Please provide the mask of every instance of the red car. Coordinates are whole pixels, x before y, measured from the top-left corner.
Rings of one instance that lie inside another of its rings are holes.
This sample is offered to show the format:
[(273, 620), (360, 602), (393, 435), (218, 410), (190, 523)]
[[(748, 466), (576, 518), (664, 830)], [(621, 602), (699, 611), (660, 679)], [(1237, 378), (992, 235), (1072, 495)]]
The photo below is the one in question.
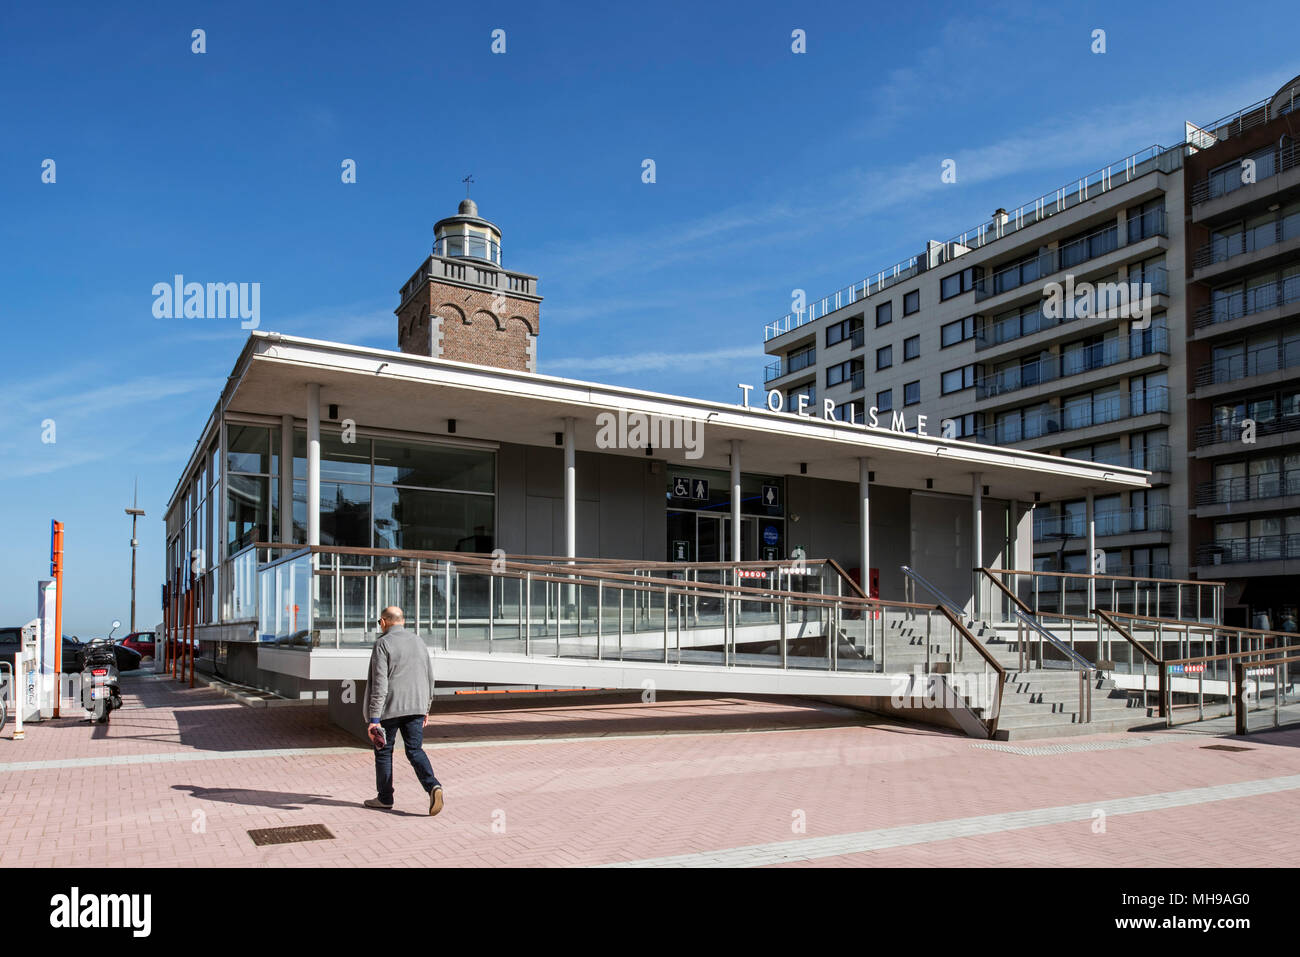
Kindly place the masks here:
[(144, 658), (152, 658), (155, 654), (155, 632), (150, 631), (146, 632), (134, 632), (127, 635), (120, 641), (121, 645), (137, 652)]

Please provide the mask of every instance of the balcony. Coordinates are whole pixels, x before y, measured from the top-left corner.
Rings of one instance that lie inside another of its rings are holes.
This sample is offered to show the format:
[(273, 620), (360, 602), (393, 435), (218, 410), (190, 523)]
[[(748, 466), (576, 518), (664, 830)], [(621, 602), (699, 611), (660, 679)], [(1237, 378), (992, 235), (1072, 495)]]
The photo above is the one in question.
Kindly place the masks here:
[(1159, 445), (1123, 450), (1109, 455), (1095, 456), (1089, 460), (1095, 463), (1147, 470), (1154, 472), (1166, 472), (1170, 470), (1171, 454), (1171, 445)]
[[(1032, 312), (983, 321), (976, 331), (976, 351), (980, 351), (1023, 338), (1041, 331), (1081, 320), (1104, 318), (1119, 318), (1118, 309), (1107, 309), (1107, 314), (1102, 316), (1072, 315), (1047, 316), (1041, 305)], [(1143, 285), (1150, 284), (1150, 295), (1169, 295), (1168, 270), (1162, 267), (1136, 280), (1121, 285), (1127, 285), (1127, 302), (1141, 302), (1144, 294)], [(1105, 301), (1109, 304), (1122, 304), (1121, 298), (1116, 296), (1114, 290), (1109, 290)]]
[[(1098, 538), (1148, 531), (1169, 531), (1172, 527), (1171, 507), (1167, 505), (1155, 505), (1143, 507), (1098, 511), (1095, 516), (1095, 533)], [(1087, 538), (1087, 529), (1085, 516), (1077, 514), (1066, 514), (1060, 515), (1046, 514), (1040, 518), (1036, 513), (1034, 524), (1034, 542), (1058, 541), (1062, 539)]]
[(1005, 418), (998, 422), (981, 426), (978, 431), (978, 441), (985, 444), (1007, 445), (1031, 440), (1047, 435), (1091, 427), (1151, 413), (1169, 411), (1169, 389), (1165, 386), (1156, 386), (1144, 390), (1140, 389), (1094, 401), (1088, 406), (1077, 405), (1029, 412), (1018, 418)]
[(1193, 315), (1194, 328), (1198, 330), (1203, 328), (1300, 302), (1300, 276), (1293, 276), (1269, 285), (1247, 290), (1220, 298), (1197, 309)]
[(765, 367), (764, 380), (765, 384), (783, 376), (809, 368), (816, 364), (816, 349), (812, 348), (785, 358), (776, 360)]
[(1300, 212), (1298, 212), (1238, 233), (1220, 237), (1199, 247), (1194, 256), (1194, 268), (1199, 271), (1235, 258), (1267, 249), (1300, 236)]
[(974, 285), (975, 301), (980, 302), (993, 296), (1039, 281), (1062, 270), (1071, 268), (1089, 260), (1112, 252), (1119, 247), (1118, 225), (1113, 223), (1086, 236), (1054, 249), (1045, 251), (1036, 257), (1022, 260), (987, 277), (977, 279)]
[(1300, 470), (1291, 470), (1228, 478), (1200, 484), (1196, 492), (1196, 502), (1198, 506), (1222, 505), (1281, 498), (1300, 495)]
[(1050, 356), (984, 376), (977, 380), (977, 399), (985, 399), (1111, 366), (1148, 355), (1169, 353), (1167, 328), (1154, 327), (1150, 329), (1085, 347), (1075, 353)]
[(1242, 157), (1256, 159), (1256, 176), (1251, 183), (1243, 182), (1241, 169), (1234, 165), (1225, 171), (1220, 171), (1193, 185), (1191, 192), (1191, 204), (1195, 206), (1231, 193), (1239, 189), (1264, 181), (1300, 165), (1300, 145), (1294, 143), (1282, 148)]
[(1259, 347), (1239, 354), (1221, 357), (1199, 367), (1195, 374), (1195, 386), (1199, 388), (1233, 382), (1257, 375), (1262, 375), (1300, 366), (1300, 338), (1289, 341)]
[[(1242, 437), (1245, 420), (1241, 418), (1234, 418), (1230, 421), (1209, 423), (1199, 426), (1195, 433), (1195, 447), (1199, 449), (1221, 443), (1232, 443), (1239, 446)], [(1256, 439), (1267, 436), (1293, 431), (1300, 430), (1300, 412), (1280, 415), (1270, 420), (1255, 421), (1255, 433)]]
[(1293, 533), (1218, 540), (1213, 543), (1204, 543), (1197, 547), (1198, 564), (1206, 566), (1223, 564), (1294, 560), (1300, 558), (1300, 534)]
[(1156, 171), (1171, 172), (1182, 165), (1182, 146), (1167, 149), (1157, 144), (1139, 151), (963, 233), (944, 243), (931, 244), (942, 251), (936, 262), (927, 263), (922, 256), (914, 256), (810, 304), (803, 310), (787, 314), (780, 319), (765, 325), (764, 342), (768, 341), (844, 307), (862, 300), (924, 271), (952, 261), (964, 254), (1085, 203), (1113, 189)]

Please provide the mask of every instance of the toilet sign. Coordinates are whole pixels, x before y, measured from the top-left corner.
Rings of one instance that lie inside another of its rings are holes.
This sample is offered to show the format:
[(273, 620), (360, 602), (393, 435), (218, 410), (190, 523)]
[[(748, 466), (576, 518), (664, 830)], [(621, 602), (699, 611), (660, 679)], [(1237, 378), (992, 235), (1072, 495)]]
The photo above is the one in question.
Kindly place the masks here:
[(694, 500), (705, 501), (709, 500), (709, 485), (707, 480), (677, 476), (673, 476), (673, 496), (677, 498), (688, 498)]
[(763, 504), (768, 507), (779, 507), (780, 503), (780, 495), (779, 488), (774, 485), (763, 485), (761, 495)]

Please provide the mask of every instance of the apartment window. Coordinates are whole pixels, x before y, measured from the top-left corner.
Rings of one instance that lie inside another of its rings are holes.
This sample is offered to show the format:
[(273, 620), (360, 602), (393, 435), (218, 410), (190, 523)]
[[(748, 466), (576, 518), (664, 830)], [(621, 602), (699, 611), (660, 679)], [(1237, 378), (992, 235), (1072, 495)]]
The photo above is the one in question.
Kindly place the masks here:
[(1085, 261), (1105, 254), (1118, 248), (1118, 228), (1116, 224), (1067, 239), (1061, 242), (1059, 249), (1059, 268), (1066, 269)]
[(1128, 243), (1135, 243), (1150, 237), (1165, 234), (1165, 207), (1164, 198), (1160, 197), (1138, 206), (1130, 207), (1126, 214), (1128, 237)]
[(1042, 274), (1042, 264), (1038, 253), (1010, 264), (994, 275), (994, 294), (1001, 293), (1021, 286), (1039, 279)]
[(904, 315), (910, 315), (919, 311), (920, 307), (920, 294), (918, 289), (905, 293), (903, 302), (904, 306)]
[(828, 388), (847, 382), (851, 382), (854, 388), (861, 388), (863, 380), (863, 362), (861, 358), (855, 358), (828, 367), (826, 371), (826, 384)]
[(920, 354), (920, 335), (915, 335), (904, 340), (904, 361), (907, 361), (918, 358)]
[(816, 400), (816, 388), (814, 384), (797, 387), (797, 390), (787, 396), (784, 411), (798, 413), (799, 409), (799, 398), (802, 394), (807, 397), (804, 407), (806, 411), (815, 406)]
[(892, 300), (879, 304), (876, 308), (876, 318), (875, 322), (877, 328), (892, 322)]
[(946, 300), (973, 289), (976, 282), (983, 277), (983, 267), (969, 267), (941, 279), (941, 300)]
[(858, 424), (863, 424), (864, 418), (863, 399), (854, 399), (849, 402), (837, 405), (833, 412), (833, 416), (836, 420)]
[(920, 380), (904, 384), (904, 406), (910, 406), (920, 402)]
[(976, 317), (972, 315), (956, 321), (941, 326), (941, 348), (945, 348), (973, 338), (975, 334), (975, 321)]
[(876, 367), (877, 371), (892, 367), (892, 346), (886, 346), (876, 349)]
[(1251, 159), (1255, 166), (1254, 182), (1271, 176), (1275, 174), (1273, 146), (1269, 146), (1243, 157), (1239, 158), (1212, 171), (1209, 177), (1209, 198), (1218, 197), (1247, 185), (1242, 174), (1245, 167), (1244, 160)]
[(814, 345), (810, 345), (788, 354), (783, 375), (812, 366), (816, 360), (816, 350)]
[(893, 407), (892, 402), (892, 389), (887, 389), (877, 393), (876, 398), (875, 406), (879, 412), (883, 412), (892, 411)]
[(973, 364), (944, 372), (941, 377), (941, 394), (945, 395), (973, 387), (975, 383), (975, 367)]
[(826, 346), (830, 347), (846, 340), (850, 340), (855, 348), (863, 345), (863, 317), (855, 316), (841, 321), (828, 326), (826, 330)]
[(962, 415), (953, 417), (949, 420), (944, 421), (953, 421), (954, 433), (950, 437), (959, 439), (963, 438), (977, 436), (978, 430), (975, 413), (967, 413)]

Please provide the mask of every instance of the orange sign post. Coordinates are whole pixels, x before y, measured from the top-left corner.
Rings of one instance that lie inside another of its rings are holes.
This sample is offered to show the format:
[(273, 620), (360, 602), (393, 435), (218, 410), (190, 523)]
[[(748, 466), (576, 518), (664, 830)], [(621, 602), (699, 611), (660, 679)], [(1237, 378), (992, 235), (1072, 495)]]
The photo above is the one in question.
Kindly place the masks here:
[(59, 690), (62, 674), (62, 608), (63, 586), (63, 523), (51, 520), (51, 576), (54, 580), (56, 589), (55, 613), (54, 660), (54, 678), (56, 691), (54, 696), (53, 717), (60, 718), (60, 706), (61, 696)]

